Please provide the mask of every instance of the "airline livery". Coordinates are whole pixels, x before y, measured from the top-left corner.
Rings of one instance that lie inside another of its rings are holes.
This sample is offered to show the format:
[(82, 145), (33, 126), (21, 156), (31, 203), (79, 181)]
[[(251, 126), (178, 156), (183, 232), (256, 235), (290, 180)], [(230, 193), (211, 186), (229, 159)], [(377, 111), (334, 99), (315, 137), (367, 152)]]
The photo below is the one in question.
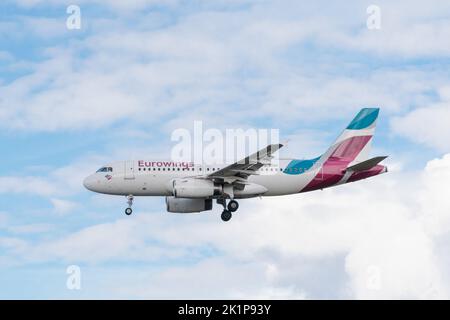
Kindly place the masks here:
[(134, 196), (166, 196), (167, 211), (178, 213), (191, 213), (212, 210), (214, 200), (223, 207), (221, 217), (223, 221), (229, 221), (239, 205), (236, 199), (242, 199), (255, 197), (288, 195), (322, 189), (360, 180), (387, 172), (387, 167), (380, 164), (387, 156), (368, 158), (380, 108), (364, 108), (359, 112), (334, 143), (324, 154), (313, 159), (305, 160), (281, 160), (275, 165), (272, 160), (273, 154), (281, 148), (284, 144), (272, 144), (257, 152), (233, 164), (209, 166), (190, 162), (130, 160), (108, 164), (84, 180), (84, 186), (91, 191), (105, 194), (126, 196), (128, 205), (125, 211), (127, 215), (131, 215)]

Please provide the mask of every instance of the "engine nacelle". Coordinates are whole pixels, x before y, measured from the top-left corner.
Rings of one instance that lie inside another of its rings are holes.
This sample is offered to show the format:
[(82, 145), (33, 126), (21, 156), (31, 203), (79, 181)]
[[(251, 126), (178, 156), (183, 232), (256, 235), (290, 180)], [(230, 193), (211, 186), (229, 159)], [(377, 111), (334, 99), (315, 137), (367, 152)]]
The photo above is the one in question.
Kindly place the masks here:
[(212, 210), (212, 199), (192, 199), (184, 198), (166, 197), (166, 204), (168, 212), (177, 213), (189, 213), (200, 212), (210, 210)]
[(210, 180), (190, 178), (185, 179), (176, 179), (172, 181), (173, 195), (177, 198), (206, 198), (222, 194), (223, 190), (221, 185), (215, 183)]

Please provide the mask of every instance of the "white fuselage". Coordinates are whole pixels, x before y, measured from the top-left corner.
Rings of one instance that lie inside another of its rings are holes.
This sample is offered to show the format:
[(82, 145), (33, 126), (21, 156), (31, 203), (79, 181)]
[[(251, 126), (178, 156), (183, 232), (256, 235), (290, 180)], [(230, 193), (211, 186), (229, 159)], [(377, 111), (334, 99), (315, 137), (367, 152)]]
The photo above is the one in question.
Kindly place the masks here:
[[(85, 187), (93, 191), (106, 194), (117, 195), (156, 196), (173, 196), (172, 183), (173, 180), (179, 178), (201, 177), (214, 173), (227, 165), (219, 165), (203, 166), (184, 163), (176, 163), (169, 161), (123, 161), (113, 163), (105, 167), (108, 171), (97, 172), (87, 177), (84, 182)], [(258, 171), (258, 175), (251, 175), (248, 179), (248, 183), (253, 183), (264, 187), (268, 190), (261, 195), (265, 196), (273, 196), (293, 194), (299, 192), (316, 176), (320, 169), (313, 167), (300, 174), (287, 174), (283, 172), (290, 160), (280, 160), (278, 166), (267, 165), (263, 167)], [(242, 196), (236, 195), (236, 198), (245, 197), (251, 197), (251, 195)], [(149, 163), (149, 167), (144, 165)]]

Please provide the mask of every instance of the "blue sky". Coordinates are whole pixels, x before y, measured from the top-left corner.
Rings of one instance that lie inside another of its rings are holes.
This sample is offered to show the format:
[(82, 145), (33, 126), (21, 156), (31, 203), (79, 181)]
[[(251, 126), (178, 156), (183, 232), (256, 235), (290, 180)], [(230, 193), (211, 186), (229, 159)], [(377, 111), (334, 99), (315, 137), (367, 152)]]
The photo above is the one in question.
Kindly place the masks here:
[[(305, 3), (297, 1), (181, 1), (177, 0), (93, 1), (19, 0), (0, 3), (0, 142), (2, 149), (0, 172), (0, 298), (404, 298), (449, 297), (448, 257), (450, 205), (445, 194), (450, 176), (450, 82), (448, 76), (450, 61), (450, 6), (445, 2), (377, 1), (381, 11), (381, 30), (369, 30), (366, 25), (368, 1), (353, 1), (331, 5), (325, 2)], [(242, 202), (240, 212), (229, 225), (221, 224), (217, 211), (200, 215), (177, 215), (165, 213), (164, 199), (146, 198), (135, 201), (135, 214), (129, 218), (123, 215), (124, 198), (91, 194), (82, 187), (83, 178), (110, 160), (168, 157), (171, 149), (170, 133), (177, 128), (191, 128), (194, 120), (202, 120), (208, 128), (278, 128), (282, 139), (291, 139), (285, 154), (296, 157), (313, 157), (323, 152), (361, 107), (381, 107), (373, 154), (388, 154), (391, 174), (320, 193)], [(66, 7), (71, 4), (80, 5), (82, 26), (79, 31), (66, 29)], [(78, 264), (82, 274), (82, 290), (66, 289), (66, 267)], [(374, 270), (380, 286), (369, 286)]]

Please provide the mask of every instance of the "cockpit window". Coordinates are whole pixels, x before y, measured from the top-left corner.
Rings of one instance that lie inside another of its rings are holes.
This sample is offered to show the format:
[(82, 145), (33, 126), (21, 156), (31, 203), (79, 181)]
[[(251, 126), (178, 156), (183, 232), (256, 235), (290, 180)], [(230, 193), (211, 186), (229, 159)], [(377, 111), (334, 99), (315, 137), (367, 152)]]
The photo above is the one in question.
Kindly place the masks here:
[(113, 168), (111, 167), (103, 167), (99, 169), (98, 168), (97, 172), (113, 172)]

